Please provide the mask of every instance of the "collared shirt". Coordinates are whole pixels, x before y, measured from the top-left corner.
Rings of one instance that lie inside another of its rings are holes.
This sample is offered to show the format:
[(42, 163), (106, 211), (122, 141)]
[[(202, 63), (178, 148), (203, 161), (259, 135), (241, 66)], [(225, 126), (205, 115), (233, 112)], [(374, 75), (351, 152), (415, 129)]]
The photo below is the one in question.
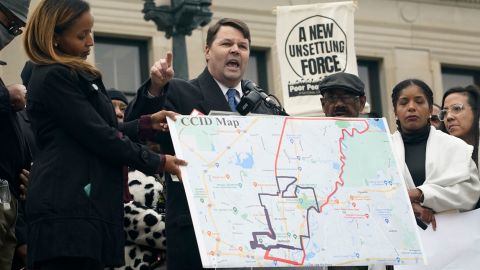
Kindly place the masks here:
[(238, 103), (243, 95), (242, 89), (241, 86), (241, 82), (238, 83), (237, 86), (229, 88), (230, 87), (227, 87), (215, 79), (214, 79), (215, 81), (218, 85), (222, 91), (226, 100), (228, 101), (227, 92), (230, 89), (235, 89), (237, 90), (237, 94), (235, 98), (238, 105)]

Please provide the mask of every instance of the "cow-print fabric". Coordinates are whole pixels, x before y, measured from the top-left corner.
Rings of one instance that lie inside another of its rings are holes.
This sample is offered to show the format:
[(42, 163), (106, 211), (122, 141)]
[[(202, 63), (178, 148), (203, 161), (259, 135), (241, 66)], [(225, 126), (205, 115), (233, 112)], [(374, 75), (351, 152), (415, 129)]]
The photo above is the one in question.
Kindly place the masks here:
[(145, 175), (138, 171), (133, 171), (128, 174), (130, 192), (134, 196), (134, 200), (124, 205), (125, 215), (124, 220), (124, 224), (126, 236), (125, 257), (125, 266), (116, 268), (117, 269), (131, 270), (136, 269), (142, 270), (153, 269), (152, 266), (164, 264), (166, 248), (165, 223), (164, 204), (163, 185), (154, 177)]

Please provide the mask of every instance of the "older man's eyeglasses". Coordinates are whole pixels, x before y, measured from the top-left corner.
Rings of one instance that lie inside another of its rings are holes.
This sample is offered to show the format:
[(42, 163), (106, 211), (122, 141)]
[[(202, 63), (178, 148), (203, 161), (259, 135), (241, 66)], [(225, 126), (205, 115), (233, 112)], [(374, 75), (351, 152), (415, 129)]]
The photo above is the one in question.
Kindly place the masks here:
[(320, 99), (324, 102), (327, 103), (335, 103), (339, 101), (346, 104), (352, 104), (359, 100), (359, 96), (348, 95), (344, 95), (338, 96), (335, 95), (331, 96), (327, 95)]
[(431, 115), (430, 121), (433, 123), (439, 123), (441, 121), (438, 115), (433, 115), (435, 114)]
[(439, 116), (440, 121), (445, 121), (446, 118), (449, 112), (450, 113), (453, 115), (457, 115), (463, 111), (464, 109), (464, 105), (460, 103), (461, 104), (454, 104), (449, 107), (445, 108), (444, 109), (440, 111)]

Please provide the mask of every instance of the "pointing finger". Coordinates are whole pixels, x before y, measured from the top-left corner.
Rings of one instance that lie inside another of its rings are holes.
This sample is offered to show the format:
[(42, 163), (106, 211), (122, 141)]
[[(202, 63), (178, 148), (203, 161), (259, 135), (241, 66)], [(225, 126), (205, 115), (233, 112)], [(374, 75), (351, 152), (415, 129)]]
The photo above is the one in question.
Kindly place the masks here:
[(167, 52), (166, 57), (166, 61), (167, 67), (171, 67), (172, 66), (173, 56), (172, 52), (168, 51), (170, 52)]

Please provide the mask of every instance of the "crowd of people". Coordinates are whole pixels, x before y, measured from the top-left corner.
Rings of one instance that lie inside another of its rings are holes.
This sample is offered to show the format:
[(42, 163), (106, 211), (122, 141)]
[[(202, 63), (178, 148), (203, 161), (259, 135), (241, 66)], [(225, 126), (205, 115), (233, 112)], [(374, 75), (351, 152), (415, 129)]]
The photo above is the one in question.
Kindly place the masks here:
[[(27, 21), (29, 0), (1, 0), (0, 5), (0, 50), (25, 30), (23, 46), (30, 60), (21, 72), (23, 84), (5, 85), (0, 79), (0, 178), (7, 180), (12, 198), (9, 203), (2, 202), (0, 206), (0, 269), (119, 269), (201, 269), (202, 265), (182, 181), (173, 181), (172, 176), (181, 179), (180, 166), (187, 166), (187, 162), (176, 157), (168, 131), (167, 117), (174, 119), (177, 114), (188, 115), (196, 111), (207, 115), (211, 111), (234, 111), (243, 95), (242, 84), (250, 53), (251, 36), (248, 26), (239, 19), (223, 18), (210, 26), (207, 33), (205, 51), (206, 67), (198, 77), (189, 81), (174, 78), (172, 54), (168, 53), (151, 67), (149, 79), (140, 86), (131, 104), (121, 91), (105, 88), (100, 71), (86, 61), (94, 42), (92, 36), (94, 21), (89, 4), (83, 0), (41, 0)], [(445, 91), (440, 107), (434, 103), (433, 92), (425, 82), (417, 79), (406, 79), (393, 87), (391, 99), (396, 119), (397, 129), (392, 136), (394, 151), (405, 180), (414, 215), (419, 221), (436, 228), (435, 214), (450, 211), (468, 211), (476, 208), (480, 197), (480, 185), (478, 165), (480, 93), (476, 86), (457, 87)], [(360, 117), (366, 103), (365, 86), (358, 76), (346, 73), (337, 73), (324, 78), (319, 85), (322, 107), (326, 117)], [(264, 103), (254, 109), (254, 113), (275, 115), (279, 113)], [(329, 269), (368, 269), (368, 265), (351, 267), (329, 267)]]

